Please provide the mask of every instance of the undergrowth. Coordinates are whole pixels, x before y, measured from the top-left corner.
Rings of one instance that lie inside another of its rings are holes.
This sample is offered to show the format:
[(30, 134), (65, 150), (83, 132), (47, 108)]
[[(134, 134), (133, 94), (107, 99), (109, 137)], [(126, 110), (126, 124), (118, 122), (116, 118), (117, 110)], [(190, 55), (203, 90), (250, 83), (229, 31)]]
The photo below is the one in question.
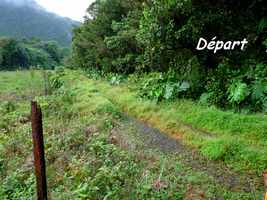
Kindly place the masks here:
[[(208, 106), (189, 100), (184, 99), (168, 101), (158, 102), (158, 97), (155, 102), (153, 99), (140, 98), (140, 94), (138, 82), (139, 78), (135, 76), (131, 76), (128, 81), (116, 86), (110, 86), (102, 80), (96, 81), (89, 81), (92, 87), (96, 88), (100, 91), (122, 110), (132, 116), (149, 123), (155, 127), (176, 138), (182, 138), (185, 143), (199, 150), (206, 157), (213, 160), (221, 160), (238, 170), (245, 171), (254, 171), (260, 175), (267, 167), (267, 158), (266, 160), (267, 148), (266, 140), (267, 134), (267, 126), (266, 115), (262, 114), (244, 114), (231, 111), (223, 111), (213, 106)], [(145, 79), (148, 88), (145, 96), (148, 97), (154, 94), (154, 89), (158, 87), (158, 80), (156, 84), (150, 83), (149, 79)], [(160, 99), (166, 95), (167, 91), (162, 91), (158, 93)], [(164, 83), (164, 78), (159, 75), (156, 75), (161, 82)], [(155, 82), (155, 77), (151, 79)]]
[[(61, 83), (53, 92), (50, 96), (42, 96), (36, 97), (43, 110), (44, 124), (44, 131), (49, 197), (53, 199), (171, 199), (198, 199), (202, 198), (210, 199), (217, 195), (227, 199), (251, 199), (251, 193), (230, 192), (218, 185), (208, 176), (184, 167), (175, 156), (161, 154), (157, 152), (147, 153), (142, 151), (134, 152), (119, 147), (110, 140), (110, 133), (120, 120), (120, 106), (116, 105), (106, 97), (107, 93), (102, 93), (103, 88), (110, 89), (107, 85), (97, 85), (89, 80), (79, 73), (74, 71), (51, 77)], [(0, 120), (1, 124), (0, 145), (0, 199), (35, 199), (35, 179), (33, 171), (32, 144), (30, 132), (29, 113), (29, 101), (15, 101), (0, 104), (2, 114)]]

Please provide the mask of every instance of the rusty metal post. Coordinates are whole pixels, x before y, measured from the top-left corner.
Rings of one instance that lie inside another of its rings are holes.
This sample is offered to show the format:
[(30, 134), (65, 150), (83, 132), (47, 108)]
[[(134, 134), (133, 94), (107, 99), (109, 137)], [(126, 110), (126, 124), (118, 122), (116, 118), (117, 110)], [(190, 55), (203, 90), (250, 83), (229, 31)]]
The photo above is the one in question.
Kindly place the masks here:
[(47, 187), (46, 176), (45, 161), (44, 146), (43, 135), (42, 118), (42, 114), (41, 109), (35, 101), (31, 102), (31, 114), (32, 128), (33, 148), (34, 158), (35, 172), (37, 184), (37, 199), (40, 200), (47, 200)]
[(265, 190), (266, 194), (265, 192), (265, 196), (264, 200), (267, 200), (267, 171), (265, 172), (264, 172), (263, 176), (264, 176)]

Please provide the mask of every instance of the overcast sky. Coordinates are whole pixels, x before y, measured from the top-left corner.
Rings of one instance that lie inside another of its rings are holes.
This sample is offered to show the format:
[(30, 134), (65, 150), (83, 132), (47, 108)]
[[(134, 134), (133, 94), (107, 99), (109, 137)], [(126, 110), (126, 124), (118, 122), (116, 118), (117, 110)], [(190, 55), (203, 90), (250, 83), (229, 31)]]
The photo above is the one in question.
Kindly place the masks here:
[(68, 17), (75, 20), (82, 21), (84, 15), (86, 10), (93, 1), (94, 3), (94, 0), (36, 0), (38, 3), (49, 11), (53, 12), (59, 15), (66, 17)]

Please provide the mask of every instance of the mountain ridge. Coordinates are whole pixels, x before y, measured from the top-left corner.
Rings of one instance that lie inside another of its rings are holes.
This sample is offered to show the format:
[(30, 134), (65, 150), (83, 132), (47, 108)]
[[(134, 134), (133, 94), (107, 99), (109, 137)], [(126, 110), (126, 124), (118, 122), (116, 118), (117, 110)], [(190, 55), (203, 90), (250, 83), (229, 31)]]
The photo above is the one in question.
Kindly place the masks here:
[(77, 26), (81, 23), (70, 19), (66, 17), (62, 17), (54, 13), (48, 11), (33, 0), (0, 0), (0, 36), (3, 36), (19, 38), (31, 38), (35, 37), (45, 41), (53, 40), (58, 42), (61, 46), (68, 46), (71, 44), (72, 36), (72, 31), (73, 27)]

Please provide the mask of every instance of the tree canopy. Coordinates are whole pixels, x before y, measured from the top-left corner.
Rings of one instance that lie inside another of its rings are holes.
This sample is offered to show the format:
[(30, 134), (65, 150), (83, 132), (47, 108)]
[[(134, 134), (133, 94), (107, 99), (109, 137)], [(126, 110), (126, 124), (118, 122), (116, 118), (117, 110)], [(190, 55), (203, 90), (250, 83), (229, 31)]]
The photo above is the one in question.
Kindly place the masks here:
[[(263, 2), (258, 0), (250, 1), (235, 1), (227, 0), (221, 1), (181, 0), (162, 0), (136, 1), (128, 0), (124, 1), (114, 0), (109, 0), (105, 1), (97, 0), (88, 8), (89, 17), (81, 27), (76, 29), (74, 33), (74, 57), (81, 66), (88, 68), (96, 68), (111, 71), (126, 73), (131, 73), (138, 70), (149, 71), (167, 71), (170, 69), (181, 68), (184, 63), (195, 57), (205, 70), (218, 68), (219, 64), (227, 60), (228, 63), (240, 67), (248, 63), (248, 59), (257, 62), (266, 62), (266, 30), (267, 26), (266, 7)], [(249, 41), (249, 45), (245, 52), (236, 51), (222, 52), (214, 55), (207, 51), (196, 51), (196, 46), (199, 38), (202, 37), (210, 39), (216, 36), (221, 40), (240, 40), (246, 37)]]
[(24, 39), (20, 40), (12, 38), (0, 38), (0, 70), (10, 70), (20, 68), (26, 69), (33, 66), (33, 67), (52, 68), (55, 66), (60, 64), (65, 56), (68, 54), (68, 50), (64, 48), (60, 48), (57, 43), (53, 41), (45, 42), (35, 39), (30, 40)]
[[(265, 103), (267, 108), (266, 88), (267, 66), (267, 33), (267, 8), (262, 0), (244, 1), (222, 0), (218, 1), (208, 0), (141, 0), (137, 1), (131, 0), (97, 0), (87, 9), (88, 17), (81, 27), (75, 29), (73, 40), (73, 59), (81, 68), (98, 70), (108, 73), (119, 73), (123, 74), (157, 72), (167, 73), (172, 72), (177, 80), (186, 81), (190, 86), (190, 91), (187, 97), (207, 99), (212, 103), (224, 107), (230, 104), (241, 104), (254, 105), (251, 107), (262, 107)], [(215, 54), (207, 50), (197, 51), (196, 47), (200, 37), (210, 40), (216, 36), (220, 40), (234, 41), (246, 38), (249, 42), (245, 50), (220, 51)]]

